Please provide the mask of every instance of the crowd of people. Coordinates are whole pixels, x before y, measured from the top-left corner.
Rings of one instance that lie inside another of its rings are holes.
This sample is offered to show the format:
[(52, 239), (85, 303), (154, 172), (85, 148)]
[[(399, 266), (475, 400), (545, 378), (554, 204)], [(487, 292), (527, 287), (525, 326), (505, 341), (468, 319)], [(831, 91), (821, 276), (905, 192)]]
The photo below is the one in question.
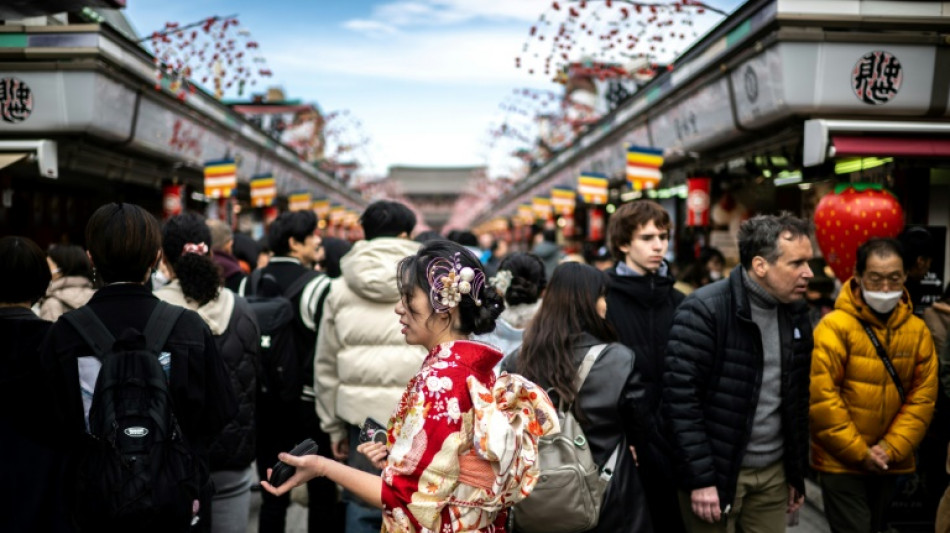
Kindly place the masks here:
[[(642, 199), (619, 206), (609, 220), (606, 244), (581, 256), (563, 253), (552, 230), (539, 228), (529, 249), (466, 231), (415, 234), (417, 219), (407, 206), (383, 199), (368, 206), (359, 218), (366, 238), (354, 243), (321, 236), (312, 211), (283, 212), (268, 228), (266, 239), (258, 243), (222, 222), (187, 213), (160, 222), (140, 207), (126, 202), (103, 205), (87, 222), (84, 247), (62, 244), (44, 250), (23, 236), (0, 237), (0, 331), (3, 336), (0, 435), (0, 531), (200, 531), (247, 532), (252, 491), (261, 489), (258, 532), (284, 532), (293, 488), (306, 495), (309, 532), (557, 531), (559, 508), (550, 509), (550, 524), (526, 524), (516, 518), (536, 487), (545, 495), (545, 449), (568, 424), (605, 487), (585, 532), (783, 532), (806, 500), (806, 476), (818, 480), (829, 525), (834, 532), (885, 532), (899, 477), (918, 472), (936, 494), (947, 447), (945, 402), (950, 380), (950, 293), (922, 295), (928, 237), (915, 228), (896, 239), (872, 238), (859, 247), (852, 277), (841, 284), (816, 271), (810, 225), (787, 213), (754, 216), (742, 223), (737, 236), (739, 259), (730, 272), (723, 253), (707, 246), (686, 266), (668, 262), (673, 220), (658, 203)], [(950, 495), (932, 518), (940, 531), (950, 531)], [(941, 449), (938, 465), (917, 456), (928, 437)], [(271, 478), (280, 462), (294, 471), (283, 483)], [(313, 440), (315, 453), (290, 455), (292, 447)], [(372, 438), (376, 423), (385, 438)]]

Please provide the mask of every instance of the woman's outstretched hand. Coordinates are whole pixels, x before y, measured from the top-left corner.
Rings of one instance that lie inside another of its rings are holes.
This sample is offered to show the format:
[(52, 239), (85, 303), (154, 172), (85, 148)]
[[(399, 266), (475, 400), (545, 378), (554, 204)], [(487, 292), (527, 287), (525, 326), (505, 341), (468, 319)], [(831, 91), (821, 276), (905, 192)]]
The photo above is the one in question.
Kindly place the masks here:
[(357, 448), (357, 450), (371, 461), (375, 468), (381, 470), (385, 468), (386, 464), (386, 460), (389, 454), (387, 446), (384, 444), (370, 441), (360, 444)]
[[(303, 484), (316, 477), (320, 477), (325, 475), (325, 464), (322, 462), (330, 460), (318, 455), (312, 455), (296, 456), (286, 453), (280, 453), (277, 458), (286, 464), (296, 468), (295, 473), (284, 483), (278, 487), (274, 487), (267, 481), (261, 481), (261, 486), (270, 493), (276, 496), (280, 496), (288, 492), (295, 487)], [(268, 468), (267, 473), (268, 480), (271, 477), (272, 469)]]

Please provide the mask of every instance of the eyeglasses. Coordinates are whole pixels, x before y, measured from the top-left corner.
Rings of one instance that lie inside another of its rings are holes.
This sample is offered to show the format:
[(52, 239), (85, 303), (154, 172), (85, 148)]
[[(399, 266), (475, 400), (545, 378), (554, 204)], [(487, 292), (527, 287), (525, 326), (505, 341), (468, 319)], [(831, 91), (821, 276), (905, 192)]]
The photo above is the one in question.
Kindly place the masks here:
[(905, 275), (896, 273), (886, 276), (876, 273), (870, 272), (872, 273), (866, 273), (862, 278), (865, 288), (869, 290), (878, 290), (883, 288), (886, 286), (892, 289), (899, 289), (902, 287), (905, 280)]

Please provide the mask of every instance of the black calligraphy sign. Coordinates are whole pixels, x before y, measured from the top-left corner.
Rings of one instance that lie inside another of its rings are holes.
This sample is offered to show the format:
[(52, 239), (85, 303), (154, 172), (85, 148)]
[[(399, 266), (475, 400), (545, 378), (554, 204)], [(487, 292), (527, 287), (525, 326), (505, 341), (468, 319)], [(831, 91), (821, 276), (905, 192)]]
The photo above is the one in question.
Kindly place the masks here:
[(33, 98), (32, 91), (26, 83), (16, 78), (0, 78), (0, 117), (3, 121), (12, 123), (21, 122), (29, 117), (33, 108)]
[(855, 64), (852, 74), (852, 87), (857, 97), (866, 104), (877, 105), (888, 103), (897, 94), (902, 83), (903, 73), (902, 66), (895, 56), (885, 51), (873, 51), (865, 55)]

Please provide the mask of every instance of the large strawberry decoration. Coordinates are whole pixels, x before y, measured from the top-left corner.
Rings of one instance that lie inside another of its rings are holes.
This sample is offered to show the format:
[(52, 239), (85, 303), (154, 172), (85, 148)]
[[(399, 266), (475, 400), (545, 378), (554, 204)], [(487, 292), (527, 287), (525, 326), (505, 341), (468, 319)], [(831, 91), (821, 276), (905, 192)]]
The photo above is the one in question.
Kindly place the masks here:
[(843, 282), (853, 275), (857, 248), (872, 237), (894, 237), (900, 233), (904, 225), (904, 216), (902, 207), (896, 198), (879, 184), (842, 184), (837, 186), (834, 192), (823, 197), (816, 208), (814, 218), (817, 241), (826, 261), (831, 267), (837, 278)]

